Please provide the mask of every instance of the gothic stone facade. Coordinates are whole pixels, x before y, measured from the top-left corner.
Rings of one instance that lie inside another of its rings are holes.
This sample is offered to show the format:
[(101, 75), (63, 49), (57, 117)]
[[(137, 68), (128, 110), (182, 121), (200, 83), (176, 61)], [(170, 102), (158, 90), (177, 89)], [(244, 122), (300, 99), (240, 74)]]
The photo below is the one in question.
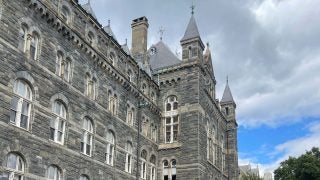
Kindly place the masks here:
[[(135, 19), (132, 24), (133, 36), (131, 53), (126, 45), (120, 45), (115, 38), (109, 25), (103, 28), (90, 10), (90, 3), (82, 6), (75, 0), (0, 0), (0, 176), (1, 180), (26, 179), (57, 179), (126, 180), (130, 179), (187, 180), (237, 179), (238, 173), (237, 150), (237, 126), (235, 116), (235, 105), (228, 86), (225, 92), (226, 96), (225, 101), (218, 101), (215, 96), (215, 81), (209, 48), (204, 54), (204, 46), (198, 33), (193, 14), (190, 20), (185, 36), (181, 41), (183, 52), (182, 61), (170, 66), (165, 61), (168, 54), (160, 54), (162, 46), (147, 50), (147, 39), (148, 22), (145, 17)], [(151, 61), (159, 53), (158, 66), (153, 68)]]

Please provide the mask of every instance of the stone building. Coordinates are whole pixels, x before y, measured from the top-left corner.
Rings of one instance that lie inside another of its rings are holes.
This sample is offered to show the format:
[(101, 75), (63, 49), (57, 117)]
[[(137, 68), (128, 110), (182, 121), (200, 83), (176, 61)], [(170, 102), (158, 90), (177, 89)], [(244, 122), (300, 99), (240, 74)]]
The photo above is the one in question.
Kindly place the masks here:
[(215, 87), (216, 83), (209, 48), (204, 45), (198, 31), (194, 15), (192, 14), (184, 35), (180, 42), (182, 49), (182, 59), (176, 57), (162, 40), (147, 48), (148, 21), (146, 16), (132, 20), (132, 47), (130, 51), (127, 44), (119, 44), (112, 31), (110, 24), (104, 27), (98, 22), (89, 3), (81, 5), (75, 0), (0, 0), (0, 179), (5, 180), (19, 179), (24, 180), (46, 179), (115, 180), (141, 179), (152, 180), (196, 180), (237, 179), (238, 174), (236, 106), (227, 83), (221, 102), (216, 97)]

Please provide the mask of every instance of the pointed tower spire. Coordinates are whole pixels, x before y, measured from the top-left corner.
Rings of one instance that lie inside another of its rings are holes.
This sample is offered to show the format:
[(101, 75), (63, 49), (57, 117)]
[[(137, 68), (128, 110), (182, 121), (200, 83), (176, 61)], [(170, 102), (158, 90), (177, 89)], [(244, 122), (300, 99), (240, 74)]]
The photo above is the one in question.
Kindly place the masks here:
[(235, 103), (228, 83), (228, 76), (227, 78), (226, 82), (227, 81), (226, 85), (221, 101), (223, 103), (232, 102), (230, 103)]

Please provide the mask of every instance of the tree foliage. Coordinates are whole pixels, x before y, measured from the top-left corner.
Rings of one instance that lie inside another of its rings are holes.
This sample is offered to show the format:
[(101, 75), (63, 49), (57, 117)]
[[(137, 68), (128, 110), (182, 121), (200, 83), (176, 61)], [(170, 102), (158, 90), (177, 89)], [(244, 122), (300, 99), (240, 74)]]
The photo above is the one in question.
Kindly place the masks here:
[(319, 148), (318, 148), (313, 147), (311, 151), (308, 151), (304, 154), (296, 158), (294, 157), (290, 157), (286, 160), (280, 163), (280, 167), (279, 167), (274, 171), (275, 179), (276, 180), (320, 180), (320, 153)]

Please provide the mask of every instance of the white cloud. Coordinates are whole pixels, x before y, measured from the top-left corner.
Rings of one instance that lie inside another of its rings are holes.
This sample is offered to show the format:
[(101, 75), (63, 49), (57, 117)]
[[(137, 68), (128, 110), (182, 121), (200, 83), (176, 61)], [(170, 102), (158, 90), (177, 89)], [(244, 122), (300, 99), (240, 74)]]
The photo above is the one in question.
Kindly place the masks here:
[(263, 164), (259, 163), (256, 157), (251, 157), (246, 154), (244, 158), (239, 157), (239, 163), (240, 165), (245, 164), (251, 164), (258, 165), (260, 171), (260, 175), (263, 175), (265, 171), (266, 172), (272, 172), (277, 168), (278, 168), (281, 162), (287, 159), (288, 159), (289, 156), (293, 157), (297, 157), (303, 154), (307, 151), (311, 150), (312, 147), (320, 147), (320, 122), (318, 121), (319, 122), (312, 123), (308, 125), (308, 128), (309, 132), (304, 136), (299, 138), (293, 139), (287, 141), (277, 145), (269, 154), (266, 154), (266, 156), (277, 156), (277, 158), (272, 162), (267, 164)]

